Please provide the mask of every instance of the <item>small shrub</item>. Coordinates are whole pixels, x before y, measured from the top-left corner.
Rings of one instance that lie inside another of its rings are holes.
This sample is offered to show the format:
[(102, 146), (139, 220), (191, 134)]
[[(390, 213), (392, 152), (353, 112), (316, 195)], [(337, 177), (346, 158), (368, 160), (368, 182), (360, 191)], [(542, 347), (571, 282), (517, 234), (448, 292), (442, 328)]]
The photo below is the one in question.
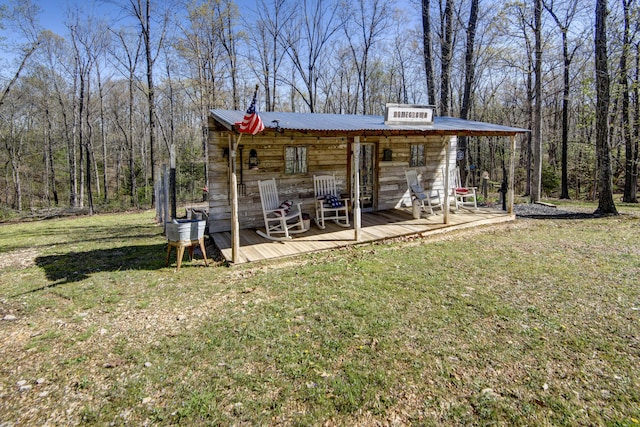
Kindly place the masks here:
[(542, 187), (545, 194), (550, 195), (558, 190), (560, 186), (560, 179), (557, 174), (554, 168), (548, 165), (543, 167), (542, 172)]

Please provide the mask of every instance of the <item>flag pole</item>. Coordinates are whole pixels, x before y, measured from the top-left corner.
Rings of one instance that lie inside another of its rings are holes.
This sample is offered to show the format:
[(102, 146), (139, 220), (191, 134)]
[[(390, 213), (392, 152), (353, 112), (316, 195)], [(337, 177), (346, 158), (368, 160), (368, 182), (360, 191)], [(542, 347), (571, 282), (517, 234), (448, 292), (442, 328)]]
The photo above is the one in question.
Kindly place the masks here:
[[(230, 135), (230, 156), (229, 156), (231, 176), (230, 184), (231, 208), (231, 230), (232, 252), (232, 263), (237, 264), (240, 258), (240, 238), (238, 208), (238, 196), (236, 166), (236, 152), (243, 135), (247, 129), (243, 128), (244, 123), (240, 123), (240, 127), (236, 122), (236, 131), (240, 135), (236, 138)], [(253, 98), (250, 107), (245, 115), (245, 121), (249, 114), (256, 114), (255, 106), (259, 84), (256, 84)], [(265, 128), (258, 117), (260, 128), (251, 127), (249, 133), (255, 134)]]
[(239, 250), (240, 246), (239, 241), (238, 203), (237, 181), (236, 170), (236, 151), (237, 143), (236, 138), (230, 135), (232, 149), (229, 157), (231, 172), (230, 190), (231, 202), (231, 229), (232, 251), (232, 262), (237, 265), (239, 261)]
[[(233, 148), (234, 152), (236, 150), (243, 135), (242, 131), (238, 133), (240, 134), (239, 136), (237, 140), (238, 141), (235, 141)], [(253, 98), (254, 101), (257, 97), (257, 93), (259, 89), (259, 84), (256, 84)], [(234, 174), (235, 172), (235, 167), (234, 169)]]

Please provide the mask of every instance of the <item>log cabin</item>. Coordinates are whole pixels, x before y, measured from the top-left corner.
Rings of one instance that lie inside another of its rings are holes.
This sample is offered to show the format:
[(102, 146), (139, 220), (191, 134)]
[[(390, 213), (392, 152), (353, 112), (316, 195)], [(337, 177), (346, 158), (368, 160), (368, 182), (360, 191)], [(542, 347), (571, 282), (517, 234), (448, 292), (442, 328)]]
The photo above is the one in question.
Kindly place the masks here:
[[(208, 127), (209, 173), (208, 177), (209, 233), (230, 232), (235, 254), (239, 248), (239, 229), (258, 229), (264, 226), (258, 181), (276, 178), (280, 198), (301, 202), (303, 211), (313, 215), (315, 202), (313, 175), (334, 175), (341, 193), (352, 200), (353, 232), (355, 241), (359, 240), (360, 217), (363, 213), (388, 210), (412, 206), (404, 174), (407, 169), (417, 169), (425, 189), (437, 189), (443, 194), (449, 194), (449, 171), (455, 167), (458, 136), (501, 136), (510, 138), (509, 214), (513, 214), (513, 183), (516, 136), (529, 131), (519, 128), (447, 117), (434, 117), (433, 106), (389, 104), (384, 116), (278, 112), (260, 112), (265, 129), (255, 135), (240, 134), (237, 129), (245, 113), (233, 110), (214, 110), (210, 111)], [(449, 222), (449, 209), (443, 209), (442, 222)]]

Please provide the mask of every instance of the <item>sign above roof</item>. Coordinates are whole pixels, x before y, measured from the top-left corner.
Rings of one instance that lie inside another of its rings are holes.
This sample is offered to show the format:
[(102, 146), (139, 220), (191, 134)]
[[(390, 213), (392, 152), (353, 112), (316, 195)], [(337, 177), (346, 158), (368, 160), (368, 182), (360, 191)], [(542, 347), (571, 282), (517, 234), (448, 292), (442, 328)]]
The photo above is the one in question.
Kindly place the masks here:
[(386, 104), (385, 117), (384, 123), (387, 125), (429, 125), (433, 124), (433, 119), (435, 107), (433, 106), (402, 104)]

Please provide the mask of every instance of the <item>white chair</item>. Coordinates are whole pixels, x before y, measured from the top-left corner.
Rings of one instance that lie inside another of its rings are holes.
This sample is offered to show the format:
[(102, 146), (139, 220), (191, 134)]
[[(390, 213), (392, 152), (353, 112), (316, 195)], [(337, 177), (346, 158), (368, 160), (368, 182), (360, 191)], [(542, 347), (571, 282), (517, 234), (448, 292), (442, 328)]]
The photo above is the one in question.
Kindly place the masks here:
[[(407, 184), (412, 201), (417, 200), (421, 205), (421, 211), (427, 211), (427, 207), (430, 215), (434, 215), (433, 205), (442, 209), (442, 201), (440, 197), (440, 193), (437, 189), (429, 192), (425, 191), (419, 181), (417, 171), (415, 170), (407, 170), (405, 173)], [(435, 204), (432, 204), (432, 200), (434, 200)]]
[(325, 220), (332, 220), (338, 225), (344, 227), (350, 227), (348, 210), (349, 199), (341, 199), (336, 187), (335, 175), (326, 175), (318, 176), (314, 175), (315, 209), (316, 212), (315, 221), (320, 229), (325, 229)]
[(300, 203), (295, 204), (290, 201), (280, 201), (278, 195), (276, 183), (275, 179), (258, 182), (266, 233), (259, 230), (256, 232), (263, 237), (272, 240), (284, 240), (291, 239), (290, 234), (301, 233), (307, 231), (304, 226)]
[[(450, 177), (449, 181), (450, 189), (450, 195), (454, 201), (456, 210), (459, 209), (464, 209), (478, 211), (477, 202), (476, 187), (465, 187), (461, 181), (459, 168), (455, 168), (450, 170)], [(443, 171), (443, 177), (444, 175), (444, 169)]]

